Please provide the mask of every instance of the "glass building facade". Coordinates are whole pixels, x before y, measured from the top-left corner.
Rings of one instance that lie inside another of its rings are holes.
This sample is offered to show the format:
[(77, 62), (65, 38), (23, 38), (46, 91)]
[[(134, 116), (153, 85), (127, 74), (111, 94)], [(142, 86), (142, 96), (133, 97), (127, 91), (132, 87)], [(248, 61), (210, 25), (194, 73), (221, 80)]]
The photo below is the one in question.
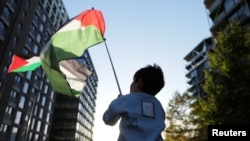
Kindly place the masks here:
[(87, 50), (80, 61), (81, 62), (94, 73), (87, 79), (86, 85), (83, 91), (83, 95), (78, 98), (71, 98), (55, 93), (41, 67), (32, 72), (16, 73), (6, 73), (11, 62), (13, 54), (21, 54), (30, 56), (39, 55), (43, 47), (50, 38), (53, 33), (65, 23), (69, 20), (68, 15), (62, 0), (1, 0), (0, 5), (0, 88), (0, 141), (47, 141), (57, 137), (56, 136), (66, 137), (59, 140), (68, 140), (64, 133), (69, 131), (69, 129), (60, 127), (58, 131), (57, 123), (63, 123), (68, 124), (67, 121), (70, 121), (70, 134), (71, 132), (70, 140), (92, 140), (93, 131), (92, 131), (94, 119), (97, 81), (98, 81), (96, 73), (88, 51)]

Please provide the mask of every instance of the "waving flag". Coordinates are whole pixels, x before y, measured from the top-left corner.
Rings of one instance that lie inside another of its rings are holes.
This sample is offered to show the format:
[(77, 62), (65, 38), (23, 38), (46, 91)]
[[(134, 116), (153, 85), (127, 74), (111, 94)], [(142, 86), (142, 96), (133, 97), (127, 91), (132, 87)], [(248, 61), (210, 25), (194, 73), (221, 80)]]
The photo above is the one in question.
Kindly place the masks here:
[[(42, 66), (51, 84), (55, 91), (61, 94), (79, 96), (81, 91), (82, 91), (83, 87), (78, 87), (80, 83), (84, 84), (85, 83), (84, 79), (80, 79), (76, 80), (67, 78), (72, 78), (76, 74), (71, 72), (76, 72), (76, 70), (80, 70), (81, 73), (78, 73), (78, 75), (83, 75), (88, 76), (89, 71), (82, 73), (85, 69), (78, 64), (79, 69), (74, 69), (69, 72), (65, 67), (60, 67), (59, 61), (66, 60), (81, 57), (84, 51), (89, 48), (104, 41), (103, 37), (105, 30), (105, 24), (103, 16), (101, 11), (93, 9), (87, 10), (77, 16), (67, 24), (64, 26), (53, 35), (50, 42), (49, 41), (42, 51), (40, 56), (42, 61)], [(72, 64), (72, 60), (71, 62), (67, 62), (68, 64)]]
[[(75, 60), (62, 60), (64, 61), (60, 61), (59, 66), (60, 64), (60, 70), (65, 74), (67, 82), (68, 82), (72, 90), (82, 90), (84, 88), (86, 79), (93, 73), (87, 68), (86, 67)], [(64, 80), (58, 80), (61, 79), (60, 77), (57, 79), (59, 83), (62, 81), (64, 81), (65, 78), (62, 79)], [(74, 92), (77, 93), (77, 92), (78, 91)]]
[(41, 62), (40, 57), (36, 56), (26, 58), (26, 57), (24, 58), (23, 56), (21, 57), (15, 54), (14, 54), (12, 58), (12, 61), (8, 69), (8, 73), (15, 72), (20, 72), (33, 71), (39, 67), (41, 66)]

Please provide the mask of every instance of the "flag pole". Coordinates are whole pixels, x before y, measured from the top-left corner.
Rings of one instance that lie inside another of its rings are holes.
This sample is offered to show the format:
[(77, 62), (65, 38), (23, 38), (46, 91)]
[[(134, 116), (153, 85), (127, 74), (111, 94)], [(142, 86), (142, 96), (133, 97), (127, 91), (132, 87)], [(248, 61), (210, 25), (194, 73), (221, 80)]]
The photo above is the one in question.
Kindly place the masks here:
[(118, 80), (115, 70), (111, 57), (111, 56), (108, 49), (106, 41), (106, 38), (104, 38), (104, 42), (106, 49), (106, 50), (108, 54), (109, 58), (112, 68), (116, 81), (119, 92), (119, 94), (122, 94), (120, 86)]

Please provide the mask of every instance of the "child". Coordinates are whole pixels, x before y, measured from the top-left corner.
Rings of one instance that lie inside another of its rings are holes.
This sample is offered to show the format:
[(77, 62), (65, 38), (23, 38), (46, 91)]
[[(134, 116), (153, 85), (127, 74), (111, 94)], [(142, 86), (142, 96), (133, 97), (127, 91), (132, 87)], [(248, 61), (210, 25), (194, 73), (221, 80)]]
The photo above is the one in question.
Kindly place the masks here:
[(165, 127), (165, 113), (161, 104), (155, 96), (164, 86), (164, 75), (162, 69), (158, 65), (154, 64), (155, 65), (149, 65), (145, 67), (140, 69), (134, 74), (133, 81), (130, 86), (130, 94), (120, 96), (116, 99), (111, 102), (108, 108), (103, 115), (103, 121), (108, 125), (115, 125), (121, 117), (120, 126), (120, 132), (119, 136), (118, 141), (163, 141), (161, 134)]

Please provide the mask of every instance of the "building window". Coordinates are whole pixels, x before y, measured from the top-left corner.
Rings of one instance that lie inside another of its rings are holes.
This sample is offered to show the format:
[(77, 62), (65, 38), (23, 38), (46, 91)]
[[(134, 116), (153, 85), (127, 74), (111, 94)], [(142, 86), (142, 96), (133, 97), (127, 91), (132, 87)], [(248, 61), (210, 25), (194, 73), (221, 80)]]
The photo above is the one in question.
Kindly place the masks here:
[(39, 53), (38, 52), (38, 48), (39, 49), (37, 45), (34, 45), (33, 52), (35, 54)]
[(49, 41), (48, 40), (50, 36), (50, 33), (48, 32), (46, 32), (44, 38), (45, 41)]
[(51, 95), (50, 99), (51, 98), (53, 101), (54, 97), (54, 92), (51, 92), (50, 96)]
[(42, 6), (39, 2), (37, 9), (38, 11), (38, 13), (42, 13)]
[(34, 117), (32, 120), (31, 128), (33, 131), (35, 123), (36, 119)]
[(45, 85), (44, 91), (45, 95), (48, 91), (48, 87), (49, 86)]
[(30, 0), (26, 0), (25, 7), (27, 9), (29, 9), (30, 5)]
[[(33, 102), (31, 101), (27, 101), (28, 103), (26, 108), (24, 108), (28, 111), (34, 112), (32, 110), (33, 106), (32, 108), (33, 104), (32, 106)], [(25, 120), (26, 122), (26, 119)]]
[(34, 112), (34, 115), (37, 115), (38, 107), (36, 104), (33, 114)]
[(24, 21), (25, 21), (25, 19), (27, 15), (28, 14), (24, 11), (25, 12), (22, 12), (21, 20)]
[[(54, 24), (55, 18), (55, 16), (53, 15), (51, 15), (50, 19), (53, 24)], [(53, 27), (53, 26), (52, 25), (52, 27)]]
[(3, 10), (3, 14), (6, 19), (8, 23), (10, 23), (12, 16), (12, 14), (9, 8), (5, 6)]
[(41, 108), (39, 112), (39, 118), (42, 119), (44, 111), (45, 110)]
[(250, 17), (250, 13), (248, 8), (247, 5), (245, 5), (241, 7), (239, 11), (240, 11), (239, 16), (240, 23), (241, 22), (243, 22)]
[(19, 23), (17, 27), (17, 33), (20, 34), (21, 34), (23, 26), (23, 25)]
[(6, 119), (10, 119), (12, 114), (13, 114), (12, 111), (13, 113), (13, 108), (8, 106), (7, 105), (5, 112), (5, 117)]
[(47, 14), (49, 14), (50, 8), (50, 4), (47, 4), (46, 6), (46, 10)]
[(17, 100), (18, 93), (16, 91), (12, 90), (10, 95), (10, 99), (12, 102), (16, 102)]
[(41, 125), (41, 121), (39, 121), (37, 122), (36, 131), (39, 132), (40, 131)]
[[(1, 90), (3, 86), (3, 82), (0, 82), (0, 88)], [(0, 96), (1, 98), (1, 94)]]
[(63, 16), (65, 13), (65, 9), (61, 7), (60, 9)]
[(226, 0), (224, 3), (225, 8), (228, 13), (230, 10), (232, 10), (232, 9), (234, 5), (234, 1), (232, 0)]
[(13, 44), (13, 48), (15, 48), (17, 44), (18, 40), (18, 37), (16, 35), (13, 39), (12, 46)]
[(46, 122), (49, 122), (50, 118), (50, 113), (47, 113)]
[[(10, 51), (8, 54), (8, 58), (12, 58), (13, 54), (13, 51)], [(10, 61), (10, 60), (9, 59), (9, 61)]]
[(36, 39), (36, 40), (39, 44), (41, 40), (41, 36), (38, 32)]
[(21, 96), (18, 106), (22, 109), (24, 108), (25, 102), (26, 101), (25, 97)]
[(44, 31), (44, 25), (42, 24), (41, 23), (39, 28), (41, 33), (42, 32)]
[(44, 130), (44, 134), (47, 134), (48, 126), (48, 124), (46, 124)]
[(18, 110), (16, 114), (15, 121), (13, 121), (17, 124), (20, 124), (21, 119), (22, 115), (23, 114), (19, 111)]
[[(9, 67), (9, 66), (6, 65), (5, 67), (4, 65), (3, 72), (7, 72), (7, 71)], [(5, 77), (5, 76), (4, 75), (4, 77)]]
[(42, 101), (42, 105), (45, 106), (46, 101), (46, 97), (44, 96), (43, 95)]
[(35, 140), (38, 140), (39, 136), (37, 133), (35, 136)]
[(41, 94), (39, 92), (37, 95), (36, 101), (39, 102), (40, 100)]
[(16, 83), (20, 83), (22, 80), (22, 78), (20, 76), (16, 75), (15, 80)]
[(34, 36), (36, 29), (36, 27), (34, 23), (32, 23), (30, 27), (30, 31)]
[(8, 125), (4, 124), (1, 124), (0, 128), (0, 132), (6, 132), (8, 128)]
[(23, 91), (26, 95), (27, 93), (29, 88), (29, 84), (26, 82), (25, 82), (23, 87)]
[(9, 2), (13, 9), (15, 9), (17, 5), (17, 0), (11, 0), (7, 1)]
[(39, 15), (38, 17), (37, 13), (35, 13), (34, 17), (34, 21), (37, 25), (39, 22)]
[(29, 140), (32, 140), (33, 133), (31, 131), (29, 134)]
[(29, 54), (29, 50), (26, 48), (23, 49), (23, 54), (27, 54), (25, 55)]
[(11, 135), (10, 140), (16, 140), (17, 132), (18, 132), (18, 128), (14, 127), (13, 126)]
[(26, 78), (30, 80), (32, 75), (32, 72), (30, 71), (28, 71), (26, 75)]
[(49, 0), (49, 4), (51, 5), (52, 4), (52, 0)]
[(31, 89), (32, 94), (36, 93), (36, 89), (34, 88)]
[(56, 14), (57, 9), (55, 5), (53, 7), (53, 13)]
[(0, 34), (3, 38), (5, 36), (6, 32), (6, 30), (7, 26), (0, 20)]
[(29, 119), (29, 115), (25, 115), (25, 121), (27, 122)]
[(42, 89), (43, 85), (43, 81), (41, 81), (40, 84), (40, 89)]
[(49, 102), (48, 110), (51, 111), (52, 111), (52, 102)]
[(45, 24), (47, 18), (45, 14), (43, 14), (42, 16), (42, 20)]
[(29, 35), (27, 38), (26, 43), (29, 45), (31, 45), (33, 41), (33, 38)]

